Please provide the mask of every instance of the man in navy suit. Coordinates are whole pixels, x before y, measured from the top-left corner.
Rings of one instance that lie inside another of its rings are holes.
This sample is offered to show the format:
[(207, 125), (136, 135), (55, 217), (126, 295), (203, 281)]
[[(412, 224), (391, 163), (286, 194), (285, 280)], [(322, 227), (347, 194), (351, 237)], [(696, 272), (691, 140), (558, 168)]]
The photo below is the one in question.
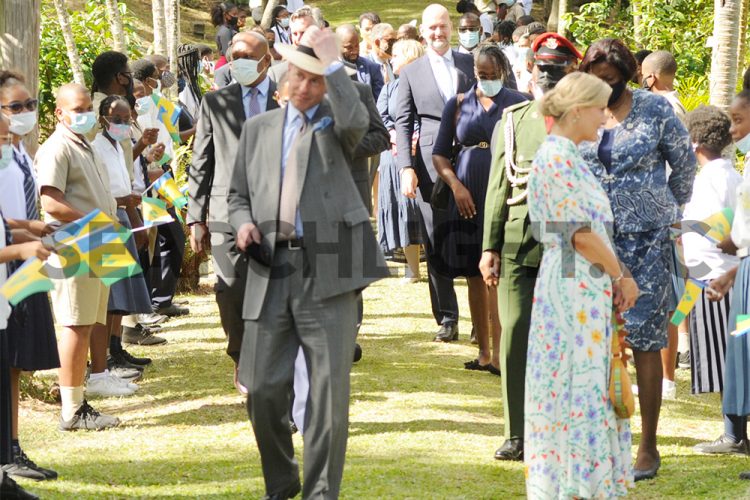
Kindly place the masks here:
[(341, 41), (341, 47), (343, 59), (348, 62), (355, 65), (357, 69), (357, 78), (360, 82), (370, 86), (372, 90), (376, 103), (381, 90), (384, 85), (384, 81), (381, 69), (377, 64), (370, 60), (359, 55), (360, 47), (360, 40), (359, 35), (354, 25), (348, 24), (344, 24), (336, 29), (336, 33), (339, 37)]
[[(447, 212), (443, 210), (433, 210), (430, 204), (430, 196), (438, 176), (432, 162), (433, 143), (437, 136), (444, 106), (447, 101), (458, 93), (467, 92), (475, 82), (473, 57), (450, 49), (452, 26), (448, 10), (440, 4), (432, 4), (423, 11), (421, 33), (427, 45), (426, 54), (401, 70), (396, 109), (396, 122), (397, 166), (400, 170), (402, 191), (406, 197), (418, 199), (424, 225), (423, 234), (427, 236), (426, 248), (430, 295), (433, 314), (440, 327), (434, 340), (446, 342), (458, 339), (458, 306), (452, 279), (440, 271), (445, 265), (435, 244), (435, 235), (446, 225)], [(411, 154), (415, 120), (419, 125), (419, 135), (415, 157)]]

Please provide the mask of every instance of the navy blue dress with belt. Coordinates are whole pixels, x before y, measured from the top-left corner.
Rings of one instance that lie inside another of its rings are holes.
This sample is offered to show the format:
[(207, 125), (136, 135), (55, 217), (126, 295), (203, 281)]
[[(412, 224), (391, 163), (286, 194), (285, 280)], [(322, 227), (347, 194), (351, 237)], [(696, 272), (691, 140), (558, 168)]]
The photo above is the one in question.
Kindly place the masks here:
[(456, 120), (457, 98), (453, 97), (446, 103), (433, 153), (449, 159), (453, 156), (454, 142), (461, 146), (453, 163), (455, 174), (460, 181), (470, 192), (476, 208), (476, 216), (470, 219), (463, 219), (458, 211), (453, 195), (451, 194), (448, 207), (448, 222), (435, 230), (436, 245), (440, 250), (448, 275), (452, 277), (473, 277), (481, 275), (478, 267), (482, 251), (482, 240), (485, 197), (490, 173), (492, 154), (489, 146), (495, 126), (501, 119), (505, 108), (528, 100), (524, 95), (514, 90), (504, 88), (492, 99), (493, 103), (489, 110), (485, 110), (476, 94), (476, 84), (465, 93)]

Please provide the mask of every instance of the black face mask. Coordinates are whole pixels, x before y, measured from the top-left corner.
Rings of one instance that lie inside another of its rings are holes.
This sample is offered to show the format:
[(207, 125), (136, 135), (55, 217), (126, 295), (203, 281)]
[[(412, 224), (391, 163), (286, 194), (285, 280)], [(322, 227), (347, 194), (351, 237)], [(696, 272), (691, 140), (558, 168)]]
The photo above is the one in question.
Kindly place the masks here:
[(555, 86), (566, 74), (565, 67), (550, 65), (537, 66), (539, 72), (538, 73), (536, 83), (539, 88), (544, 92), (546, 92), (554, 88)]
[(238, 23), (238, 17), (236, 16), (231, 16), (228, 21), (228, 24), (231, 26), (236, 27)]
[(609, 98), (608, 103), (608, 107), (610, 107), (616, 103), (620, 98), (624, 92), (626, 88), (626, 83), (624, 80), (610, 86), (612, 89), (612, 93)]

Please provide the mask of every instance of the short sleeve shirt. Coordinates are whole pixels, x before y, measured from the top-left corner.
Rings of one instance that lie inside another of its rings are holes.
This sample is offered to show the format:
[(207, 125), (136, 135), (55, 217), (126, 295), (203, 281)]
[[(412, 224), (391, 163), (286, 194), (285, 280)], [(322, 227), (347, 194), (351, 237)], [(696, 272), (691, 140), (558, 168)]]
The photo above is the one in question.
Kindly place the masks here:
[[(116, 213), (116, 202), (111, 193), (109, 177), (105, 166), (86, 138), (75, 134), (59, 123), (54, 133), (41, 145), (34, 159), (34, 165), (37, 172), (39, 188), (49, 186), (60, 190), (69, 204), (80, 211), (87, 213), (95, 209), (99, 209), (110, 217), (114, 217)], [(56, 220), (46, 213), (45, 220), (49, 222)]]

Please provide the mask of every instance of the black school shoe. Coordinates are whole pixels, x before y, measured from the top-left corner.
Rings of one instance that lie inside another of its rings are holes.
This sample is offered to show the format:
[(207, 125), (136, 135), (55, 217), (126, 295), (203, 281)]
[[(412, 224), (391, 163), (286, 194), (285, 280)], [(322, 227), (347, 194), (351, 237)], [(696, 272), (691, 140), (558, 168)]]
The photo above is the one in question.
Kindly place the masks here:
[(14, 453), (14, 458), (12, 463), (4, 465), (2, 469), (7, 475), (40, 481), (57, 479), (58, 475), (55, 471), (40, 467), (27, 457), (22, 448), (18, 453)]
[(0, 497), (4, 500), (38, 500), (39, 497), (26, 491), (19, 485), (6, 473), (2, 473), (2, 480), (0, 483)]

